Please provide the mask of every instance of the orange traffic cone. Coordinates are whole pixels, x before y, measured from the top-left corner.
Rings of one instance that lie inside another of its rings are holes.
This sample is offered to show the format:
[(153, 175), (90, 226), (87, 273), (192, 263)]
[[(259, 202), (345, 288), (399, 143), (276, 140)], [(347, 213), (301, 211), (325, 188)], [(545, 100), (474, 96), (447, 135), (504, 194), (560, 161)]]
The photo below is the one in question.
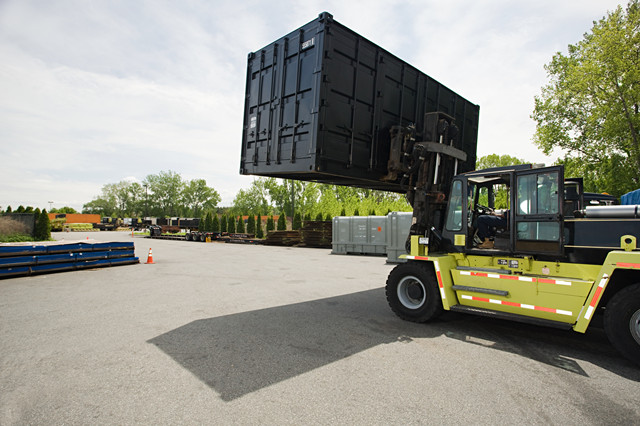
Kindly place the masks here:
[(154, 264), (152, 252), (152, 250), (150, 247), (149, 251), (148, 258), (146, 263), (149, 264)]

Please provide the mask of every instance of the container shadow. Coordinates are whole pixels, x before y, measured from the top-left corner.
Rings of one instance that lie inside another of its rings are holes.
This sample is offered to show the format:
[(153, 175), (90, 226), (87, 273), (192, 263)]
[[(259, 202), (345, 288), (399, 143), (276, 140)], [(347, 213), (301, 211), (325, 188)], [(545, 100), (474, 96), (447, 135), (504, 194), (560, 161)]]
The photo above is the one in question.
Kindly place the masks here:
[(623, 358), (610, 346), (603, 333), (593, 332), (586, 335), (461, 314), (446, 312), (439, 320), (426, 324), (416, 324), (399, 320), (388, 308), (383, 289), (375, 289), (336, 297), (193, 321), (147, 341), (156, 346), (210, 387), (219, 393), (223, 400), (228, 401), (340, 360), (379, 345), (442, 336), (504, 352), (508, 352), (583, 376), (588, 376), (575, 359), (587, 360), (630, 380), (640, 381), (640, 371)]

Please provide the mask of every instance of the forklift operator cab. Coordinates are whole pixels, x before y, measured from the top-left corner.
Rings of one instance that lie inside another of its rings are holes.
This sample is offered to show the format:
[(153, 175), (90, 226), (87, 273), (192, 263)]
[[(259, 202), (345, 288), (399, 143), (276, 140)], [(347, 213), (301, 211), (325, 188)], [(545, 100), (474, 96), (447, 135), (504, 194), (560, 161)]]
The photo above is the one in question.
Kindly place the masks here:
[[(448, 250), (473, 254), (515, 254), (550, 255), (555, 256), (563, 254), (563, 218), (562, 213), (564, 188), (562, 167), (533, 168), (530, 164), (475, 171), (456, 176), (452, 182), (447, 214), (442, 235)], [(495, 229), (494, 249), (481, 249), (477, 247), (481, 241), (477, 237), (477, 227), (478, 217), (493, 212), (500, 213), (509, 210), (507, 225), (504, 229)]]

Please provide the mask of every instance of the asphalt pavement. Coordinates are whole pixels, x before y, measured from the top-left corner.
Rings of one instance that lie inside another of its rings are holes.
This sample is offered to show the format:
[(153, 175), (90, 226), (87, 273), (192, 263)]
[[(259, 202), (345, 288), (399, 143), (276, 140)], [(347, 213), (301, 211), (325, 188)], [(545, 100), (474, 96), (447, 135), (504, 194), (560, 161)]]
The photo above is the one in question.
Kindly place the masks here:
[[(611, 346), (599, 326), (581, 334), (447, 312), (430, 324), (412, 324), (399, 319), (389, 310), (384, 293), (385, 280), (393, 265), (385, 264), (385, 257), (332, 255), (329, 249), (321, 249), (153, 240), (116, 232), (54, 234), (54, 238), (68, 240), (134, 241), (141, 264), (0, 280), (0, 425), (47, 424), (437, 424), (640, 424), (640, 370), (622, 357)], [(145, 263), (152, 247), (154, 264)]]

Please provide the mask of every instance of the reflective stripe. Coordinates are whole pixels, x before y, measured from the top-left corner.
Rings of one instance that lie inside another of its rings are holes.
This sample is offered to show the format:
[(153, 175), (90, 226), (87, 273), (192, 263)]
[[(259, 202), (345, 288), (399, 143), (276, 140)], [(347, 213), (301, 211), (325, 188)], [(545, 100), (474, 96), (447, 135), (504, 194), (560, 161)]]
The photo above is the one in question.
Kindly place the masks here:
[(465, 271), (459, 271), (460, 275), (488, 278), (507, 280), (515, 280), (527, 282), (536, 282), (546, 284), (554, 284), (561, 285), (570, 286), (573, 284), (569, 281), (552, 279), (546, 278), (537, 278), (524, 276), (510, 275), (505, 275), (501, 274), (480, 272), (469, 271), (463, 270)]
[[(440, 291), (442, 299), (446, 299), (442, 277), (438, 262), (434, 260), (431, 260), (433, 262), (436, 274), (438, 286), (439, 286)], [(421, 256), (412, 256), (410, 255), (406, 257), (407, 259), (416, 260), (421, 260), (430, 261), (429, 257)]]
[(640, 264), (628, 263), (619, 262), (615, 265), (617, 265), (617, 267), (626, 268), (640, 269)]
[(590, 320), (593, 313), (596, 305), (608, 281), (608, 276), (604, 275), (599, 284), (593, 297), (590, 302), (587, 310), (584, 317), (585, 319)]
[(475, 296), (463, 295), (459, 296), (463, 299), (476, 301), (481, 302), (504, 305), (514, 307), (531, 310), (533, 310), (551, 313), (568, 316), (572, 316), (572, 312), (564, 310), (552, 308), (531, 305), (499, 300), (495, 299), (489, 299)]

